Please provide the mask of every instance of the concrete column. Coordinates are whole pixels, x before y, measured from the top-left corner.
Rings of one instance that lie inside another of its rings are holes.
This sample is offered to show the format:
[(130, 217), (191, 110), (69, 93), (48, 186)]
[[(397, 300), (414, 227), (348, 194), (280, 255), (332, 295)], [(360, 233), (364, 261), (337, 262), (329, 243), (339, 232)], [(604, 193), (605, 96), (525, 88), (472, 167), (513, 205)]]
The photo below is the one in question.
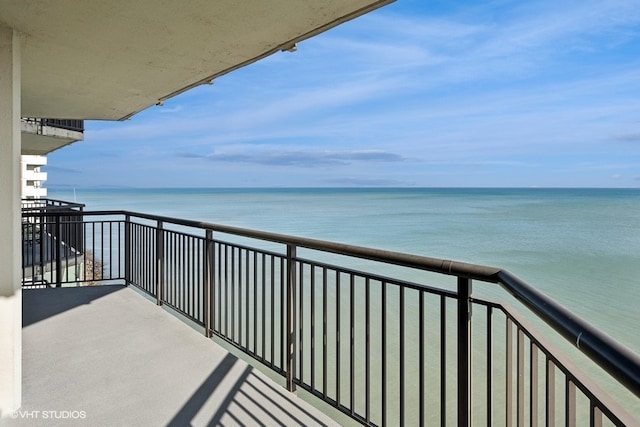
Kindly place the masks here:
[(21, 281), (21, 246), (20, 187), (20, 162), (21, 140), (20, 128), (21, 102), (20, 43), (17, 32), (0, 24), (0, 416), (4, 416), (20, 407), (21, 403), (22, 314)]

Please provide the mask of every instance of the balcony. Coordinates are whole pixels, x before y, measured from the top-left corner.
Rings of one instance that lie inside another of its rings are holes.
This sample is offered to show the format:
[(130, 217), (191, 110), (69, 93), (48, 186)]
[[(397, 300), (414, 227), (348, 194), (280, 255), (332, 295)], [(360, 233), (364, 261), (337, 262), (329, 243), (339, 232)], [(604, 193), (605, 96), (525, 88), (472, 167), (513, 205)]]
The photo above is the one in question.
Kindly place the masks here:
[(47, 195), (47, 188), (41, 187), (37, 187), (28, 185), (24, 185), (21, 192), (23, 197), (33, 199), (45, 198)]
[(14, 416), (0, 421), (1, 426), (52, 426), (79, 423), (83, 425), (135, 425), (146, 426), (175, 425), (255, 425), (259, 422), (265, 424), (324, 426), (337, 425), (330, 418), (278, 385), (269, 378), (211, 341), (186, 324), (148, 301), (139, 293), (121, 286), (96, 286), (77, 288), (24, 290), (23, 320), (23, 406)]
[(40, 118), (21, 118), (22, 147), (22, 155), (43, 155), (84, 138), (84, 120), (68, 120)]
[(42, 172), (31, 169), (27, 169), (24, 174), (23, 173), (22, 179), (26, 181), (39, 181), (37, 182), (45, 181), (47, 180), (48, 176), (46, 172)]
[[(250, 401), (272, 415), (278, 409), (265, 407), (285, 389), (311, 401), (338, 422), (371, 425), (563, 425), (636, 425), (640, 398), (640, 357), (511, 274), (500, 269), (232, 227), (123, 211), (89, 212), (73, 209), (51, 210), (34, 208), (23, 213), (25, 250), (33, 255), (23, 255), (26, 358), (55, 359), (64, 374), (79, 362), (99, 385), (121, 375), (126, 378), (147, 360), (151, 381), (192, 366), (169, 357), (162, 364), (154, 365), (169, 349), (157, 347), (174, 339), (164, 334), (170, 327), (153, 328), (153, 324), (178, 324), (177, 317), (199, 331), (212, 361), (228, 358), (212, 341), (249, 360), (278, 379), (283, 388), (271, 386)], [(145, 402), (162, 402), (162, 423), (184, 412), (203, 421), (219, 420), (216, 410), (199, 411), (206, 406), (247, 408), (239, 399), (238, 390), (257, 387), (234, 384), (227, 395), (214, 365), (176, 381), (176, 387), (199, 387), (193, 401), (186, 390), (169, 399), (160, 386), (151, 394), (128, 393), (131, 417), (151, 417)], [(39, 368), (27, 372), (25, 407), (43, 408), (38, 396), (61, 394), (38, 379), (47, 362), (24, 363)], [(90, 378), (70, 384), (62, 396), (76, 396), (53, 409), (93, 409)], [(133, 351), (119, 341), (134, 333), (130, 329), (141, 329), (142, 349)], [(45, 352), (40, 336), (59, 343), (45, 356), (30, 355)], [(331, 423), (308, 409), (311, 424)], [(117, 367), (109, 356), (116, 347), (123, 352)], [(71, 306), (55, 311), (45, 301), (54, 301)], [(184, 357), (200, 357), (198, 352), (184, 351)], [(39, 328), (32, 347), (29, 333)], [(30, 316), (43, 317), (41, 322), (31, 323)], [(83, 338), (78, 328), (85, 327), (89, 336)], [(113, 420), (96, 407), (95, 413)], [(48, 310), (64, 314), (48, 317)], [(256, 412), (240, 410), (244, 417)], [(68, 341), (73, 350), (61, 349)], [(187, 349), (186, 344), (167, 347)], [(75, 287), (86, 284), (111, 286)]]
[(84, 131), (84, 120), (64, 119), (41, 119), (42, 126), (46, 126), (78, 132), (83, 133)]
[(44, 127), (54, 128), (66, 130), (80, 133), (84, 133), (84, 120), (65, 119), (29, 118), (21, 118), (23, 132), (24, 131), (33, 131), (33, 133), (45, 133)]

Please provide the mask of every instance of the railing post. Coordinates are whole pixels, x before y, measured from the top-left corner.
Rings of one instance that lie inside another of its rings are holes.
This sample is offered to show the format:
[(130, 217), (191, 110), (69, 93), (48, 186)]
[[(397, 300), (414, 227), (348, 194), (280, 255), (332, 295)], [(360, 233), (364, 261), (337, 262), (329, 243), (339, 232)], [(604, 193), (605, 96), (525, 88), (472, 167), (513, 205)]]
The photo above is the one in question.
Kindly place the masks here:
[(157, 305), (160, 306), (163, 304), (163, 294), (164, 280), (163, 282), (164, 274), (163, 276), (164, 268), (164, 243), (163, 222), (159, 220), (157, 221), (156, 236), (156, 291)]
[(296, 348), (295, 325), (295, 318), (296, 296), (295, 292), (296, 284), (296, 247), (292, 244), (287, 244), (287, 299), (286, 322), (286, 347), (287, 351), (286, 358), (286, 384), (287, 390), (291, 392), (295, 391), (295, 386), (294, 381), (296, 365), (295, 360)]
[(471, 348), (470, 344), (471, 334), (471, 279), (463, 277), (458, 277), (457, 286), (457, 292), (458, 296), (457, 305), (457, 350), (458, 354), (457, 367), (457, 383), (458, 396), (457, 394), (458, 424), (459, 427), (467, 427), (471, 425)]
[(62, 281), (62, 239), (61, 241), (62, 233), (61, 217), (58, 212), (55, 216), (56, 238), (56, 256), (55, 260), (56, 264), (56, 287), (61, 287)]
[[(46, 257), (45, 248), (45, 244), (46, 232), (45, 227), (49, 226), (47, 217), (41, 214), (39, 217), (33, 216), (34, 226), (39, 225), (39, 266), (40, 276), (43, 284), (45, 283)], [(33, 264), (35, 264), (35, 259), (33, 259)], [(35, 258), (35, 255), (32, 257)]]
[(125, 257), (124, 261), (125, 265), (125, 286), (129, 286), (131, 279), (131, 226), (130, 215), (125, 215), (124, 230), (124, 245)]
[(203, 310), (205, 326), (205, 336), (210, 339), (212, 335), (212, 319), (213, 315), (212, 310), (213, 305), (212, 300), (213, 267), (214, 265), (214, 250), (212, 238), (213, 232), (209, 229), (206, 230), (205, 249), (204, 254), (205, 258), (204, 263), (205, 268), (204, 275), (204, 305)]

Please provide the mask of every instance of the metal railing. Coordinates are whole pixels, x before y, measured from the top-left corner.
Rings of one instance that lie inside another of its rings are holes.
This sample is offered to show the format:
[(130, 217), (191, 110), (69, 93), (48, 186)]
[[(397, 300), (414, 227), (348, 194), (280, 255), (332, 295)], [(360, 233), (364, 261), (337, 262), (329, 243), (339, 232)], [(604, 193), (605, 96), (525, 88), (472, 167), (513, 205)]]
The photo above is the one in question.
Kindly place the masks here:
[(57, 128), (69, 130), (84, 133), (84, 120), (66, 119), (48, 119), (44, 118), (46, 119), (42, 119), (42, 125), (45, 126), (57, 127)]
[(22, 211), (25, 212), (48, 210), (56, 209), (82, 211), (85, 207), (85, 205), (80, 203), (70, 202), (55, 199), (45, 198), (41, 198), (37, 199), (22, 199), (21, 203)]
[(84, 244), (85, 240), (84, 226), (81, 214), (84, 208), (83, 204), (69, 202), (53, 199), (22, 199), (22, 206), (23, 217), (22, 224), (22, 251), (23, 283), (27, 283), (33, 286), (48, 286), (56, 282), (59, 286), (63, 278), (57, 276), (65, 271), (69, 274), (77, 268), (78, 257), (86, 257)]
[(41, 126), (48, 126), (83, 133), (84, 131), (84, 120), (68, 119), (35, 118), (21, 118), (21, 122), (29, 123)]
[[(70, 260), (56, 276), (55, 285), (119, 281), (138, 288), (203, 327), (207, 337), (216, 336), (283, 376), (288, 390), (300, 388), (364, 425), (484, 424), (489, 425), (603, 425), (603, 421), (618, 425), (638, 424), (627, 410), (571, 362), (584, 354), (626, 390), (635, 406), (640, 398), (640, 357), (508, 272), (489, 267), (199, 222), (121, 211), (75, 213), (25, 212), (24, 217), (56, 224), (63, 236), (66, 228), (82, 227), (84, 251), (52, 253), (60, 261)], [(491, 299), (475, 297), (471, 283), (498, 285), (531, 311), (527, 314)], [(561, 351), (555, 338), (538, 332), (529, 323), (542, 319), (572, 346)], [(99, 274), (81, 268), (82, 274), (68, 274), (69, 266), (86, 264), (88, 252), (100, 266)]]

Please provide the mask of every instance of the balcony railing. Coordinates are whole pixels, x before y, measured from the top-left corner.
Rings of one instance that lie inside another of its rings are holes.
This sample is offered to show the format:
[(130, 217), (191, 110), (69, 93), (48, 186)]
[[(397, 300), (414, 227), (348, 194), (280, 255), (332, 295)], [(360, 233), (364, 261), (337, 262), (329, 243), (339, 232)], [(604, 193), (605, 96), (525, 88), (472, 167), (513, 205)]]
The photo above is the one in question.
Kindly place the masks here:
[(84, 120), (66, 119), (35, 118), (22, 118), (22, 122), (38, 124), (42, 126), (47, 126), (54, 127), (62, 129), (74, 131), (84, 133)]
[(49, 126), (79, 132), (84, 132), (84, 120), (62, 119), (42, 119), (42, 126)]
[(47, 198), (40, 199), (23, 199), (21, 203), (22, 211), (24, 214), (36, 212), (49, 211), (55, 210), (80, 211), (84, 209), (85, 205), (80, 203), (70, 202)]
[(32, 286), (45, 286), (49, 283), (62, 281), (63, 265), (68, 267), (70, 262), (74, 262), (77, 257), (84, 254), (85, 240), (81, 214), (85, 205), (52, 199), (42, 198), (40, 199), (22, 199), (22, 206), (23, 217), (22, 222), (23, 250), (22, 255), (23, 263), (23, 283)]
[[(603, 425), (603, 421), (618, 425), (637, 425), (621, 401), (637, 405), (640, 394), (640, 357), (511, 274), (501, 269), (239, 228), (122, 211), (94, 212), (35, 210), (23, 212), (24, 224), (36, 223), (57, 228), (55, 244), (59, 248), (41, 260), (55, 259), (57, 271), (45, 286), (79, 285), (85, 283), (125, 283), (146, 292), (160, 305), (166, 305), (203, 327), (206, 337), (216, 336), (281, 375), (288, 390), (301, 389), (364, 425), (541, 425)], [(472, 281), (475, 288), (502, 289), (524, 307), (518, 310), (472, 290)], [(25, 288), (33, 285), (28, 272), (47, 268), (27, 256), (23, 262)], [(621, 388), (626, 400), (612, 397), (600, 387), (600, 375)], [(584, 357), (603, 369), (587, 375), (574, 366)], [(81, 249), (66, 243), (67, 236), (82, 236)], [(36, 235), (23, 227), (23, 239), (27, 242)]]

